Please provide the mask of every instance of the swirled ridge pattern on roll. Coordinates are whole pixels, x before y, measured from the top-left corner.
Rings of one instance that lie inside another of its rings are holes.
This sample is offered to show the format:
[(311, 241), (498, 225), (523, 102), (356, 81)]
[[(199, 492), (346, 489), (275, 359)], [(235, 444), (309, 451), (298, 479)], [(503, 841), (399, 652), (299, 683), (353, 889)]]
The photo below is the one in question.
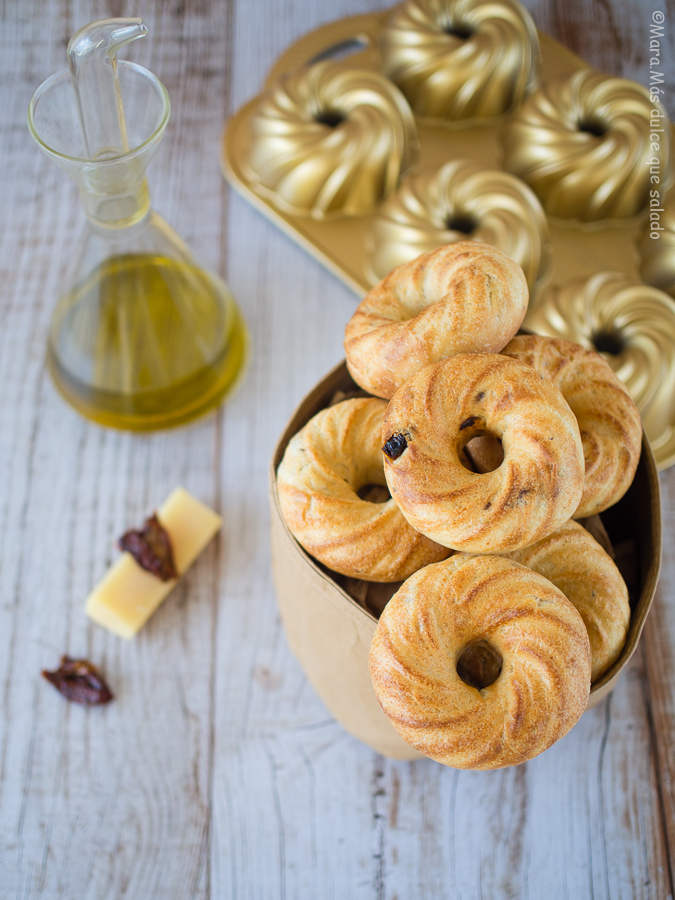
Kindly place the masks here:
[(574, 514), (576, 518), (591, 516), (612, 506), (625, 494), (633, 480), (641, 454), (642, 426), (637, 408), (627, 389), (600, 355), (569, 341), (535, 335), (517, 335), (501, 353), (534, 368), (557, 386), (578, 421), (583, 448), (585, 467), (583, 496)]
[(422, 566), (447, 557), (448, 551), (415, 531), (408, 524), (393, 500), (382, 503), (363, 501), (356, 492), (366, 485), (385, 484), (380, 446), (381, 427), (386, 402), (373, 398), (356, 398), (343, 401), (318, 413), (289, 442), (277, 472), (277, 487), (281, 512), (291, 532), (308, 553), (336, 572), (363, 580), (389, 582), (402, 580)]
[(497, 247), (522, 267), (531, 292), (546, 270), (550, 256), (548, 227), (540, 202), (530, 188), (514, 176), (500, 170), (487, 169), (469, 160), (459, 159), (438, 168), (428, 168), (405, 178), (399, 189), (379, 210), (373, 226), (374, 252), (372, 262), (373, 274), (379, 279), (385, 277), (392, 269), (440, 246), (468, 238)]
[[(413, 574), (390, 600), (380, 618), (371, 647), (369, 665), (375, 693), (385, 713), (401, 736), (424, 754), (448, 766), (464, 769), (493, 769), (520, 764), (544, 751), (571, 729), (586, 708), (590, 687), (591, 658), (588, 635), (580, 615), (562, 592), (543, 577), (511, 560), (495, 557), (470, 558), (460, 554)], [(462, 681), (457, 670), (463, 651), (483, 640), (502, 657), (501, 671), (495, 682), (480, 689)]]
[[(457, 550), (480, 553), (519, 549), (545, 537), (570, 518), (578, 506), (583, 490), (584, 464), (578, 423), (558, 388), (531, 367), (503, 355), (475, 353), (455, 356), (430, 366), (415, 374), (396, 394), (387, 407), (382, 432), (385, 456), (385, 474), (391, 494), (412, 526), (435, 541)], [(478, 474), (465, 468), (460, 459), (461, 450), (473, 437), (488, 433), (501, 440), (504, 456), (502, 464), (492, 472)]]
[(499, 352), (516, 333), (527, 310), (528, 288), (522, 269), (499, 249), (474, 241), (464, 241), (439, 248), (395, 269), (366, 295), (347, 325), (344, 343), (348, 369), (356, 382), (364, 389), (377, 396), (389, 398), (416, 372), (428, 364), (454, 354), (474, 351)]
[(515, 108), (539, 80), (539, 42), (531, 16), (517, 0), (502, 0), (498, 3), (487, 0), (408, 0), (393, 10), (380, 37), (380, 45), (384, 71), (402, 90), (418, 115), (452, 122), (492, 118)]
[(561, 590), (581, 615), (589, 636), (592, 661), (591, 683), (597, 681), (617, 660), (624, 645), (630, 620), (629, 596), (624, 580), (611, 558), (590, 534), (578, 523), (570, 521), (546, 538), (527, 548), (509, 553), (508, 557), (540, 574)]
[(601, 272), (589, 278), (573, 279), (550, 290), (527, 315), (525, 325), (536, 333), (571, 340), (589, 349), (597, 349), (629, 391), (640, 413), (645, 430), (659, 467), (663, 468), (675, 462), (675, 304), (672, 298), (658, 290), (617, 272)]
[(411, 110), (401, 92), (385, 77), (369, 70), (347, 69), (333, 62), (322, 62), (282, 76), (261, 98), (251, 120), (251, 143), (248, 160), (249, 176), (255, 189), (269, 198), (283, 210), (320, 219), (330, 214), (360, 215), (368, 212), (396, 189), (401, 173), (407, 169), (417, 153), (416, 128)]
[[(651, 168), (655, 166), (664, 184), (671, 179), (669, 127), (666, 113), (659, 104), (653, 104), (646, 88), (629, 80), (610, 77), (591, 69), (582, 69), (571, 74), (552, 78), (534, 92), (504, 129), (505, 168), (525, 181), (532, 187), (549, 215), (584, 222), (633, 217), (646, 208), (649, 196)], [(657, 151), (652, 148), (650, 140), (650, 113), (657, 108), (666, 123)]]

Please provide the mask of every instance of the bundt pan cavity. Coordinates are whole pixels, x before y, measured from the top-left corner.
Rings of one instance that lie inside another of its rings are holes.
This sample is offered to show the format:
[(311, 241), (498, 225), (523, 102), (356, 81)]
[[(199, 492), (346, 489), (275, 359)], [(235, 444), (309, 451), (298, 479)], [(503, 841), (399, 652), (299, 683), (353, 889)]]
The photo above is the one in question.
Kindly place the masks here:
[[(653, 102), (647, 89), (635, 82), (605, 75), (587, 67), (571, 74), (552, 78), (534, 92), (506, 126), (503, 137), (505, 169), (521, 178), (532, 187), (550, 216), (587, 223), (616, 219), (630, 219), (645, 211), (649, 202), (651, 178), (656, 173), (663, 185), (671, 179), (670, 134), (668, 119), (662, 106)], [(652, 111), (659, 113), (660, 139), (656, 151), (651, 141)]]
[(323, 61), (280, 76), (262, 96), (250, 121), (251, 143), (247, 166), (255, 189), (284, 211), (321, 219), (332, 214), (361, 215), (370, 211), (397, 188), (401, 174), (410, 166), (417, 152), (417, 133), (413, 116), (407, 102), (395, 85), (378, 73), (363, 69), (346, 68), (338, 63)]
[(374, 285), (396, 267), (440, 246), (468, 239), (489, 244), (501, 250), (522, 267), (532, 296), (536, 295), (547, 275), (550, 263), (549, 230), (541, 204), (532, 190), (519, 179), (500, 170), (486, 168), (466, 159), (457, 159), (437, 169), (429, 167), (405, 178), (396, 194), (381, 206), (373, 225), (373, 247), (371, 280)]
[(540, 50), (536, 29), (529, 13), (517, 0), (506, 0), (496, 3), (491, 0), (408, 0), (393, 10), (381, 34), (380, 43), (384, 71), (401, 89), (408, 99), (416, 115), (450, 124), (486, 121), (515, 109), (538, 82)]

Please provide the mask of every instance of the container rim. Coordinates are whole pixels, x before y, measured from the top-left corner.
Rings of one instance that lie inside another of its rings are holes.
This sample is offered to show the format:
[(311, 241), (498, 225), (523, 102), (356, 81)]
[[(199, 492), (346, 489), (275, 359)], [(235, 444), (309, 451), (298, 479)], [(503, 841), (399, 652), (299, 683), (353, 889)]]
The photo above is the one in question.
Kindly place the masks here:
[(170, 117), (171, 107), (169, 95), (166, 88), (156, 75), (149, 70), (133, 62), (121, 60), (117, 62), (120, 68), (132, 69), (153, 83), (161, 97), (163, 106), (162, 117), (158, 126), (148, 138), (139, 145), (130, 150), (123, 153), (99, 159), (92, 159), (85, 157), (73, 157), (62, 153), (49, 146), (40, 136), (35, 124), (34, 111), (39, 100), (61, 79), (65, 76), (71, 77), (68, 69), (62, 70), (50, 76), (37, 88), (30, 101), (27, 113), (27, 120), (28, 128), (32, 137), (45, 153), (62, 161), (79, 165), (85, 164), (94, 167), (103, 167), (108, 164), (122, 162), (133, 159), (158, 140), (164, 131)]

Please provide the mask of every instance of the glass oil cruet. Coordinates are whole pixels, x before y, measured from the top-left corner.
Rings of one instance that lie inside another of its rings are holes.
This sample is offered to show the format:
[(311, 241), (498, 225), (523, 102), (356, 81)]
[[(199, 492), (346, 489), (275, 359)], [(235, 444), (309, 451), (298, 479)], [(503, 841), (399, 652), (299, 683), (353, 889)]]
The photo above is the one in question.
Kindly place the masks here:
[(69, 68), (43, 82), (31, 100), (28, 116), (30, 132), (44, 153), (75, 178), (87, 216), (86, 227), (67, 269), (65, 283), (51, 321), (47, 355), (51, 377), (63, 397), (82, 414), (102, 424), (132, 430), (158, 429), (186, 422), (214, 407), (235, 381), (245, 358), (245, 326), (229, 290), (220, 278), (197, 265), (186, 245), (151, 207), (145, 172), (167, 126), (170, 108), (167, 90), (151, 72), (133, 63), (116, 60), (117, 50), (148, 33), (141, 18), (100, 20), (84, 27), (71, 38), (67, 52)]

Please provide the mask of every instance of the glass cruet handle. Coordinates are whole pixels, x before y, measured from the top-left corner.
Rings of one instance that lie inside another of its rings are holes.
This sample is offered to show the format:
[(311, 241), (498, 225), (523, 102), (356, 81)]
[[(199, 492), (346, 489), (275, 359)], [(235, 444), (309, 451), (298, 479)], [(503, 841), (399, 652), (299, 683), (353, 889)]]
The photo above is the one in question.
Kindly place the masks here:
[(71, 38), (67, 50), (68, 64), (77, 101), (80, 120), (89, 159), (93, 160), (120, 155), (129, 149), (124, 114), (117, 70), (116, 54), (121, 47), (148, 34), (148, 30), (141, 17), (98, 20), (83, 27)]

